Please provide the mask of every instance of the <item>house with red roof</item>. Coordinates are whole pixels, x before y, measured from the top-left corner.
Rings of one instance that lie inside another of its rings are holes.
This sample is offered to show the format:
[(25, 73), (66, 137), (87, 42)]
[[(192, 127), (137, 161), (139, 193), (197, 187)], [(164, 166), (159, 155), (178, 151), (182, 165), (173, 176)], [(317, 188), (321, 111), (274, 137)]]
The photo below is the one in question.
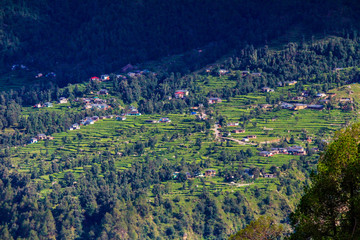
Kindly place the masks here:
[(182, 98), (180, 99), (184, 98), (184, 97), (189, 95), (189, 91), (187, 90), (179, 90), (175, 91), (175, 98)]

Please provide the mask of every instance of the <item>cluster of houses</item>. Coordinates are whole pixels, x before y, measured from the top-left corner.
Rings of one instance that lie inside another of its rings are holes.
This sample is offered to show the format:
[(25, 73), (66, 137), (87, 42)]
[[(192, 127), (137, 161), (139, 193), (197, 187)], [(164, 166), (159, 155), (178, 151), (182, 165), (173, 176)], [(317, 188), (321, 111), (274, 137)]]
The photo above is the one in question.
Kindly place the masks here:
[(13, 66), (12, 64), (11, 70), (14, 71), (19, 69), (24, 70), (28, 70), (30, 69), (26, 66), (22, 64), (14, 64)]
[(107, 101), (103, 99), (96, 97), (92, 98), (88, 98), (76, 99), (75, 101), (79, 102), (80, 100), (84, 105), (84, 109), (91, 109), (106, 110), (110, 108), (110, 106), (106, 104)]
[(286, 102), (280, 104), (281, 108), (286, 109), (293, 110), (295, 111), (308, 108), (309, 109), (315, 110), (319, 110), (319, 111), (323, 110), (325, 106), (320, 104), (308, 104), (294, 103), (296, 104), (288, 103), (284, 103)]
[[(54, 103), (48, 102), (43, 103), (45, 104), (38, 103), (33, 106), (35, 108), (51, 107), (55, 106), (52, 104)], [(59, 104), (64, 104), (68, 103), (68, 99), (64, 97), (60, 97), (58, 101)]]
[(39, 74), (35, 75), (35, 78), (39, 78), (43, 77), (50, 78), (55, 78), (56, 76), (57, 75), (53, 72), (50, 72), (44, 75), (43, 73), (37, 73)]
[(89, 80), (92, 81), (99, 82), (108, 81), (110, 80), (110, 76), (107, 74), (103, 74), (105, 75), (101, 75), (100, 78), (96, 76), (91, 77)]
[(48, 136), (44, 134), (38, 134), (36, 137), (32, 138), (31, 138), (29, 143), (31, 144), (36, 143), (39, 141), (44, 140), (51, 140), (55, 139), (51, 136)]
[[(262, 74), (259, 72), (252, 72), (245, 70), (241, 70), (240, 72), (243, 78), (244, 77), (249, 75), (255, 77), (260, 77)], [(215, 73), (220, 75), (225, 75), (230, 73), (232, 72), (226, 69), (221, 68)], [(214, 68), (213, 66), (210, 66), (205, 69), (206, 74), (207, 73), (209, 73), (213, 72)]]
[(172, 121), (167, 117), (163, 117), (163, 118), (158, 119), (160, 120), (145, 120), (145, 123), (169, 123)]
[[(126, 76), (133, 78), (133, 77), (137, 77), (141, 76), (145, 74), (151, 73), (148, 69), (140, 70), (137, 67), (130, 64), (128, 64), (122, 68), (121, 71), (127, 74), (119, 74), (115, 75), (117, 79), (126, 79)], [(110, 79), (110, 75), (106, 74), (104, 74), (100, 76), (100, 78), (96, 76), (90, 77), (89, 81), (93, 81), (100, 82), (109, 81)]]
[[(267, 178), (275, 178), (276, 176), (275, 174), (265, 173), (260, 172), (259, 175), (260, 177)], [(254, 178), (254, 174), (252, 173), (251, 169), (247, 168), (245, 170), (244, 168), (244, 173), (248, 175), (250, 178)]]
[[(187, 179), (197, 177), (212, 177), (216, 176), (216, 170), (212, 169), (207, 169), (209, 170), (205, 170), (204, 174), (200, 172), (195, 172), (197, 173), (192, 174), (188, 172), (185, 173)], [(179, 174), (179, 172), (174, 172), (173, 175), (173, 179), (177, 179)]]
[(51, 107), (53, 107), (53, 104), (50, 102), (45, 102), (44, 104), (38, 103), (33, 106), (35, 108)]
[(260, 156), (266, 157), (270, 157), (279, 154), (285, 154), (294, 155), (303, 156), (307, 154), (306, 150), (303, 147), (299, 146), (290, 146), (292, 147), (282, 148), (271, 148), (271, 150), (269, 151), (261, 151), (257, 154)]
[(239, 126), (239, 122), (230, 122), (226, 124), (228, 125), (226, 126), (230, 127)]

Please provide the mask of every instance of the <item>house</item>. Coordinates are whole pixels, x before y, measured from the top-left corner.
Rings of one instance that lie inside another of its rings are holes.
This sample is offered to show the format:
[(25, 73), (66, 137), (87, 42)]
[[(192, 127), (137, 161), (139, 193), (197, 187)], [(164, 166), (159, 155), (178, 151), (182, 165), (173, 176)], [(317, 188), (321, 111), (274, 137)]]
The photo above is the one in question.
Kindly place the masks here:
[(259, 72), (258, 72), (251, 73), (251, 76), (258, 77), (262, 76), (261, 75), (261, 73)]
[(320, 111), (324, 109), (324, 106), (322, 105), (308, 105), (308, 107), (307, 108), (315, 110), (319, 110)]
[(36, 104), (32, 107), (37, 108), (41, 108), (43, 106), (39, 103)]
[(141, 114), (142, 113), (138, 113), (140, 112), (135, 108), (130, 109), (132, 108), (130, 108), (128, 112), (127, 111), (126, 115), (133, 116), (140, 116)]
[(87, 104), (83, 107), (86, 109), (91, 109), (93, 106), (91, 104)]
[(172, 121), (168, 118), (166, 117), (165, 117), (163, 118), (162, 118), (158, 121), (161, 123), (168, 123)]
[(102, 103), (104, 104), (93, 104), (89, 105), (92, 106), (89, 108), (94, 108), (100, 110), (106, 110), (111, 107), (107, 106), (109, 105)]
[(38, 142), (37, 138), (31, 138), (29, 143), (31, 144), (36, 143)]
[(288, 154), (293, 155), (299, 155), (301, 156), (306, 155), (306, 152), (304, 148), (300, 146), (291, 146), (293, 147), (288, 147), (287, 150)]
[(218, 73), (220, 74), (218, 75), (224, 75), (228, 73), (230, 71), (223, 69), (219, 69)]
[(295, 81), (287, 81), (284, 83), (290, 86), (292, 86), (296, 84), (298, 82), (294, 80)]
[(76, 123), (72, 125), (69, 129), (70, 130), (75, 130), (80, 129), (80, 125)]
[(247, 138), (243, 138), (241, 141), (246, 142), (248, 142), (251, 141)]
[(236, 129), (231, 132), (233, 133), (245, 133), (245, 129)]
[(118, 121), (122, 121), (126, 120), (126, 117), (124, 116), (117, 116), (116, 119)]
[(216, 170), (210, 169), (205, 171), (205, 176), (208, 177), (212, 177), (216, 175)]
[(82, 124), (86, 126), (87, 125), (93, 124), (96, 122), (94, 121), (95, 120), (89, 119), (87, 120)]
[(281, 105), (280, 105), (282, 109), (293, 109), (294, 107), (294, 105), (292, 104), (287, 103), (283, 102), (285, 103), (281, 103)]
[(218, 98), (210, 98), (208, 102), (209, 104), (220, 103), (222, 102), (222, 99)]
[(106, 89), (101, 89), (98, 93), (98, 95), (108, 95), (108, 90)]
[(296, 110), (294, 111), (305, 109), (308, 107), (307, 104), (294, 104), (292, 110)]
[(132, 72), (130, 72), (126, 74), (130, 77), (135, 77), (136, 75), (136, 73)]
[(278, 148), (271, 148), (271, 151), (270, 152), (274, 155), (279, 154), (280, 153)]
[(59, 104), (64, 104), (68, 103), (68, 99), (64, 97), (60, 97), (59, 100)]
[(336, 72), (344, 70), (346, 68), (336, 68), (332, 71), (335, 72)]
[(321, 98), (326, 97), (326, 94), (324, 93), (317, 93), (316, 96), (317, 97)]
[(53, 104), (49, 102), (47, 102), (43, 104), (45, 105), (43, 106), (48, 107), (53, 107)]
[(348, 103), (346, 102), (352, 103), (352, 99), (350, 98), (341, 98), (338, 100), (342, 103)]
[(239, 124), (239, 122), (231, 122), (226, 125), (230, 127), (234, 126), (238, 126)]
[(261, 156), (265, 157), (269, 157), (275, 155), (271, 152), (267, 151), (261, 151), (261, 153), (260, 151), (258, 155)]
[(265, 109), (272, 108), (272, 105), (270, 104), (261, 104), (258, 106), (262, 109)]
[(38, 73), (35, 77), (35, 78), (39, 78), (43, 76), (43, 74), (42, 73)]
[(106, 74), (102, 75), (101, 74), (101, 79), (102, 81), (106, 81), (110, 80), (110, 76)]
[(275, 175), (273, 174), (266, 173), (262, 176), (265, 178), (275, 178)]
[(274, 92), (274, 89), (272, 89), (268, 87), (263, 87), (262, 90), (262, 92)]
[(255, 135), (248, 135), (247, 138), (250, 139), (256, 139), (258, 137)]
[(99, 82), (100, 80), (100, 78), (95, 76), (94, 76), (90, 78), (90, 81), (95, 81)]
[(189, 91), (187, 90), (179, 90), (175, 91), (175, 98), (182, 98), (180, 99), (184, 98), (184, 97), (189, 95)]
[(241, 71), (239, 72), (243, 75), (241, 76), (245, 76), (251, 73), (248, 71)]
[(36, 138), (38, 139), (36, 140), (44, 140), (48, 137), (44, 134), (38, 134)]

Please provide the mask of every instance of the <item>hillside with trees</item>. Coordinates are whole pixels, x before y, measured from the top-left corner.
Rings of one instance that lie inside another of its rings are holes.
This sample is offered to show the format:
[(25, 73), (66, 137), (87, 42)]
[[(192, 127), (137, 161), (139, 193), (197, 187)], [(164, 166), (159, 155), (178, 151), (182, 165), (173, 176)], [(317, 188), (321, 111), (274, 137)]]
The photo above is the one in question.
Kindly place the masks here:
[[(204, 49), (204, 54), (195, 60), (203, 65), (215, 61), (219, 57), (233, 49), (250, 44), (257, 46), (268, 44), (274, 40), (282, 40), (282, 42), (308, 40), (313, 36), (337, 33), (351, 34), (359, 28), (359, 6), (356, 0), (330, 1), (304, 1), (298, 0), (270, 2), (262, 0), (251, 1), (241, 0), (213, 1), (209, 0), (203, 1), (184, 0), (180, 2), (175, 0), (165, 1), (149, 0), (145, 1), (139, 0), (106, 1), (92, 0), (84, 2), (71, 0), (53, 1), (39, 1), (33, 0), (23, 1), (7, 0), (0, 5), (0, 60), (2, 72), (9, 70), (13, 64), (23, 64), (31, 70), (42, 72), (46, 70), (56, 72), (58, 84), (64, 85), (69, 82), (79, 82), (93, 74), (119, 71), (121, 67), (129, 63), (136, 64), (170, 55), (182, 53), (194, 49)], [(178, 70), (184, 72), (196, 70), (190, 63)]]
[(162, 1), (102, 1), (98, 0), (80, 1), (24, 1), (6, 0), (0, 9), (0, 239), (210, 239), (277, 239), (281, 238), (304, 239), (355, 239), (358, 234), (358, 150), (360, 91), (360, 66), (359, 5), (353, 0), (333, 1), (212, 1), (208, 0)]

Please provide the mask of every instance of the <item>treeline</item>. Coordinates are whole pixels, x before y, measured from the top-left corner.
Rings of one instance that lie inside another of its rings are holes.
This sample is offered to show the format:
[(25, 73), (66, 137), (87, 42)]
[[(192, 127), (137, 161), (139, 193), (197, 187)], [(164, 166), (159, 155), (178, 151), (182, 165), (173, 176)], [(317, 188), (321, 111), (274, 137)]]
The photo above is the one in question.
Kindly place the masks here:
[(62, 83), (79, 82), (91, 74), (116, 71), (128, 63), (139, 63), (178, 53), (182, 53), (193, 49), (206, 47), (202, 54), (191, 52), (181, 68), (192, 70), (199, 64), (209, 63), (236, 46), (242, 46), (247, 43), (262, 45), (299, 28), (298, 38), (326, 32), (340, 32), (359, 28), (359, 7), (356, 0), (338, 1), (302, 1), (298, 0), (270, 2), (262, 0), (250, 1), (243, 0), (211, 1), (196, 1), (188, 0), (179, 2), (175, 0), (165, 1), (133, 1), (129, 0), (107, 1), (92, 0), (85, 3), (81, 1), (37, 1), (33, 0), (25, 1), (6, 0), (0, 6), (0, 24), (1, 28), (0, 47), (0, 62), (9, 69), (9, 64), (23, 63), (40, 70), (56, 71), (58, 80)]
[[(298, 94), (305, 90), (304, 85), (310, 85), (309, 92), (310, 97), (314, 97), (318, 91), (325, 92), (332, 88), (341, 86), (345, 84), (355, 83), (360, 81), (360, 72), (357, 67), (360, 63), (360, 49), (359, 45), (360, 39), (356, 32), (344, 38), (337, 37), (326, 40), (309, 43), (304, 42), (300, 44), (290, 43), (280, 51), (270, 51), (266, 46), (262, 48), (255, 48), (251, 46), (246, 47), (230, 58), (226, 60), (222, 67), (227, 70), (231, 70), (236, 73), (230, 78), (236, 82), (236, 87), (231, 89), (227, 87), (219, 90), (213, 94), (224, 98), (233, 97), (240, 94), (243, 95), (258, 90), (264, 87), (278, 88), (280, 84), (284, 85), (287, 81), (298, 81), (295, 87)], [(252, 72), (260, 72), (262, 76), (254, 76), (249, 74), (244, 77), (241, 72), (249, 69)], [(219, 64), (212, 73), (218, 76)], [(342, 73), (346, 70), (346, 74)]]

